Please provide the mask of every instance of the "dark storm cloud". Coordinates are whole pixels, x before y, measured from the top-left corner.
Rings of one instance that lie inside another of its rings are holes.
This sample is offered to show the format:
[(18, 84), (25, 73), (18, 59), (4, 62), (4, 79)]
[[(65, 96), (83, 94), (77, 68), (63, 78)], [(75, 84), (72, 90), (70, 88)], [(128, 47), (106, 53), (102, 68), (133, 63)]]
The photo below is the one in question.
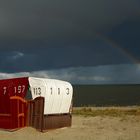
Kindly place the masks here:
[(59, 0), (29, 0), (4, 0), (0, 2), (0, 40), (30, 40), (34, 39), (49, 40), (58, 40), (62, 39), (70, 40), (74, 40), (90, 38), (92, 39), (98, 31), (105, 31), (118, 24), (119, 24), (128, 19), (134, 18), (140, 14), (140, 7), (139, 9), (140, 1), (138, 0), (108, 0), (87, 0), (89, 1), (81, 0), (73, 0), (69, 1)]
[[(77, 68), (81, 68), (85, 70), (88, 67), (103, 65), (122, 64), (133, 64), (136, 59), (140, 59), (139, 55), (140, 51), (139, 46), (139, 38), (138, 38), (140, 30), (139, 24), (137, 24), (140, 19), (140, 7), (139, 9), (140, 1), (138, 0), (69, 0), (71, 1), (63, 0), (1, 0), (0, 3), (0, 70), (2, 74), (16, 72), (27, 72), (48, 70), (53, 71), (64, 68), (64, 71), (71, 67), (77, 71)], [(84, 75), (83, 77), (78, 71), (76, 75), (86, 80), (86, 77), (92, 77), (93, 73), (87, 70), (90, 76)], [(104, 81), (104, 77), (96, 76), (92, 79)], [(132, 20), (134, 24), (130, 24)], [(45, 72), (41, 72), (42, 76)], [(52, 71), (52, 75), (56, 75)], [(136, 30), (138, 34), (135, 34)], [(134, 44), (135, 48), (132, 48)]]
[(70, 82), (73, 84), (140, 84), (140, 65), (138, 64), (123, 64), (119, 65), (111, 65), (92, 67), (80, 67), (74, 68), (76, 67), (67, 68), (56, 70), (51, 70), (35, 71), (29, 72), (11, 73), (4, 73), (0, 72), (0, 79), (7, 78), (20, 77), (27, 76), (31, 76), (58, 79), (65, 80)]
[(139, 27), (140, 23), (140, 17), (139, 15), (139, 19), (133, 19), (126, 21), (123, 23), (115, 27), (110, 31), (110, 33), (109, 31), (107, 36), (109, 36), (110, 40), (114, 40), (112, 41), (117, 42), (118, 45), (122, 46), (123, 49), (127, 51), (127, 53), (132, 54), (130, 55), (134, 56), (136, 61), (140, 62), (139, 59), (140, 61), (140, 25)]
[(97, 44), (96, 42), (96, 47), (92, 47), (88, 46), (84, 47), (79, 46), (71, 47), (67, 47), (63, 46), (59, 47), (40, 47), (36, 48), (28, 47), (30, 48), (25, 50), (19, 51), (21, 50), (0, 52), (0, 68), (1, 72), (13, 72), (34, 71), (41, 70), (58, 69), (72, 67), (79, 67), (84, 66), (82, 67), (92, 66), (96, 66), (100, 64), (105, 64), (103, 65), (112, 64), (128, 63), (133, 63), (133, 61), (118, 50), (115, 49), (110, 46), (106, 46), (106, 44), (103, 44), (98, 42)]

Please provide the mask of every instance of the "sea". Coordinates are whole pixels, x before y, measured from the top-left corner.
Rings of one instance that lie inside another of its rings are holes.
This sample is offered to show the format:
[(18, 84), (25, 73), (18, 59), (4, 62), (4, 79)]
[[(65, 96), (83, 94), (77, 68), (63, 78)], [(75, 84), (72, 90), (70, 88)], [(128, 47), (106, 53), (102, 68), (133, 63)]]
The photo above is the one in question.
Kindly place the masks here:
[(122, 84), (120, 85), (73, 85), (73, 106), (77, 107), (86, 106), (131, 106), (140, 105), (140, 84), (132, 84), (124, 85), (126, 84)]

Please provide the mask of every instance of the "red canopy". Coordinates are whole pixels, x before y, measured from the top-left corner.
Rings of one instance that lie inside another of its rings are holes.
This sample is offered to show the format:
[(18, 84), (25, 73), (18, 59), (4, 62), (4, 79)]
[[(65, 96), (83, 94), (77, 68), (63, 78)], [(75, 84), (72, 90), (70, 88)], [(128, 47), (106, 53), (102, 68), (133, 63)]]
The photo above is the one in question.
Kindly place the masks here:
[(25, 97), (28, 87), (28, 77), (24, 77), (22, 78), (18, 78), (8, 79), (0, 80), (0, 97), (4, 97), (3, 96), (7, 97), (10, 96), (8, 97), (13, 96), (19, 96), (23, 98)]
[(28, 87), (28, 77), (24, 77), (22, 78), (18, 78), (8, 79), (0, 80), (0, 113), (9, 113), (10, 111), (10, 96), (18, 96), (24, 98), (26, 95)]

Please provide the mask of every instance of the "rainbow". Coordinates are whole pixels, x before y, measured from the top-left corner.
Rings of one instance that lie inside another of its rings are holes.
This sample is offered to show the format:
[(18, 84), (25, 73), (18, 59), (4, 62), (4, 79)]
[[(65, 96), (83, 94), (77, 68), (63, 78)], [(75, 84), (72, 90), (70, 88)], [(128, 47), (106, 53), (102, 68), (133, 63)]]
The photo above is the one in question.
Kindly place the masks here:
[(140, 59), (139, 61), (134, 55), (131, 55), (133, 54), (129, 52), (131, 51), (129, 51), (125, 48), (124, 48), (119, 45), (113, 40), (102, 35), (98, 33), (96, 35), (97, 38), (105, 42), (106, 43), (110, 46), (116, 49), (126, 57), (132, 62), (135, 64), (136, 64), (140, 63)]

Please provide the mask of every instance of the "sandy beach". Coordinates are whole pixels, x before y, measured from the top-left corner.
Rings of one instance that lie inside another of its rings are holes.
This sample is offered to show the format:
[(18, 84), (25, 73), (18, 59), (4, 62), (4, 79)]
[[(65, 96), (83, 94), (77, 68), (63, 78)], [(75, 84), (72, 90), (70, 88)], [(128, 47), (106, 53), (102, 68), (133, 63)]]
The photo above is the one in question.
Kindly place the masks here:
[(89, 116), (73, 115), (73, 119), (72, 126), (68, 128), (63, 128), (55, 130), (52, 130), (44, 133), (40, 132), (33, 128), (29, 127), (23, 128), (13, 132), (3, 131), (5, 130), (0, 130), (0, 139), (5, 140), (9, 140), (13, 139), (18, 140), (140, 140), (140, 115), (127, 115), (118, 117), (108, 116)]

